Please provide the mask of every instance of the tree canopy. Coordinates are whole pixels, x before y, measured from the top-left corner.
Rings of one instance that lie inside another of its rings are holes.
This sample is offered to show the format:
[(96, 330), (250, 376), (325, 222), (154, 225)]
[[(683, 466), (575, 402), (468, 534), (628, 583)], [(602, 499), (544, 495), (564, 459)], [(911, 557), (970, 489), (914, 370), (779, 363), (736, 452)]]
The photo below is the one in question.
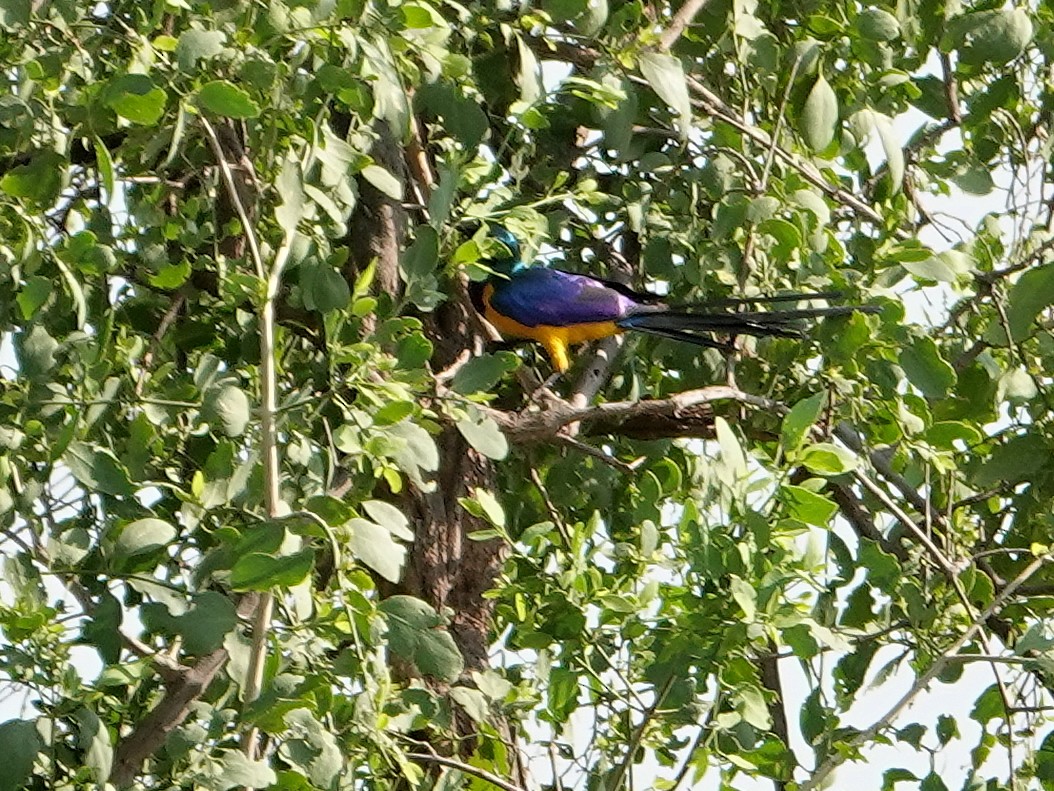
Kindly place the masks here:
[[(0, 554), (0, 675), (9, 694), (0, 731), (1, 789), (73, 787), (375, 789), (823, 787), (838, 771), (867, 774), (882, 789), (1027, 788), (1054, 786), (1054, 742), (1050, 735), (1054, 515), (1054, 205), (1050, 185), (1054, 11), (1043, 3), (772, 0), (457, 2), (453, 0), (164, 0), (156, 3), (0, 0), (0, 60), (10, 88), (0, 99)], [(467, 283), (487, 277), (494, 223), (516, 232), (528, 255), (667, 294), (676, 302), (824, 291), (881, 311), (822, 320), (801, 338), (737, 339), (732, 353), (628, 336), (582, 349), (570, 373), (542, 391), (549, 364), (535, 347), (503, 345), (471, 309)], [(966, 705), (949, 711), (911, 708), (925, 689)]]

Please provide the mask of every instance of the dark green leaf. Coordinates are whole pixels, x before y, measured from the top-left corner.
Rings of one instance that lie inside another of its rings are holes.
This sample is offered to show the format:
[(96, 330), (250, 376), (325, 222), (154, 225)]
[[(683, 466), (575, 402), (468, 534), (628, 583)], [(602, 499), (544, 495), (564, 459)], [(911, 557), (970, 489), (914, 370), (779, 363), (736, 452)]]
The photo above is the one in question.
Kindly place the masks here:
[(77, 725), (77, 743), (82, 753), (84, 766), (91, 770), (97, 783), (104, 783), (109, 776), (112, 767), (113, 753), (109, 732), (98, 716), (88, 708), (82, 707), (73, 714)]
[(104, 663), (113, 664), (119, 661), (122, 644), (121, 636), (119, 631), (123, 618), (122, 606), (115, 597), (106, 590), (99, 597), (96, 605), (82, 627), (81, 638), (85, 643), (96, 646)]
[(217, 591), (204, 591), (194, 595), (189, 611), (176, 618), (175, 629), (184, 639), (183, 648), (191, 655), (203, 655), (220, 647), (223, 643), (224, 638), (237, 624), (237, 614), (234, 604), (228, 597)]
[(951, 740), (960, 736), (957, 721), (953, 716), (942, 714), (938, 716), (936, 728), (937, 735), (942, 746), (947, 745)]
[(70, 442), (63, 456), (63, 460), (70, 470), (76, 480), (88, 490), (126, 497), (132, 496), (135, 490), (130, 481), (126, 470), (109, 450), (103, 449), (78, 441)]
[(42, 305), (46, 302), (52, 291), (52, 281), (38, 276), (29, 278), (19, 291), (16, 301), (23, 319), (29, 319), (33, 317)]
[(494, 354), (485, 354), (471, 359), (456, 372), (450, 387), (457, 392), (468, 395), (478, 392), (489, 391), (500, 381), (504, 374), (516, 368), (520, 360), (516, 355), (506, 352)]
[(899, 361), (909, 381), (923, 393), (927, 398), (936, 399), (944, 398), (956, 382), (956, 373), (950, 364), (943, 359), (935, 342), (929, 337), (915, 338), (912, 345), (901, 350)]
[(795, 403), (783, 419), (781, 431), (781, 441), (785, 452), (792, 453), (800, 448), (808, 431), (820, 416), (826, 402), (826, 393), (822, 391)]
[(62, 187), (67, 164), (60, 155), (52, 151), (45, 151), (33, 156), (28, 164), (18, 165), (9, 169), (0, 180), (0, 190), (13, 197), (27, 198), (41, 205), (50, 205)]
[(1010, 290), (1006, 310), (1008, 322), (1013, 340), (1020, 341), (1026, 338), (1032, 330), (1033, 323), (1041, 311), (1054, 304), (1054, 263), (1025, 271)]
[(196, 96), (197, 104), (204, 109), (217, 115), (238, 119), (256, 118), (260, 113), (260, 107), (250, 96), (247, 92), (227, 81), (217, 80), (208, 83), (200, 88)]
[(44, 747), (34, 722), (20, 719), (12, 719), (0, 724), (0, 755), (4, 755), (5, 769), (0, 775), (0, 791), (18, 791), (31, 776), (37, 755)]
[(896, 17), (887, 11), (877, 8), (868, 8), (861, 12), (856, 20), (857, 26), (863, 36), (872, 40), (884, 42), (896, 39), (900, 34), (900, 25)]
[(303, 581), (314, 566), (314, 551), (308, 547), (292, 554), (277, 556), (257, 552), (241, 557), (234, 565), (231, 571), (230, 584), (234, 590), (270, 590), (276, 587), (291, 587)]
[(1029, 433), (1017, 436), (997, 447), (973, 476), (975, 485), (985, 488), (1001, 482), (1012, 483), (1029, 478), (1047, 463), (1050, 457), (1050, 450), (1043, 438), (1035, 434)]
[(198, 61), (211, 59), (222, 52), (227, 37), (223, 32), (216, 30), (204, 30), (192, 28), (183, 32), (179, 37), (175, 52), (179, 66), (184, 71), (190, 71), (196, 66)]
[(106, 89), (107, 105), (119, 115), (134, 123), (145, 126), (155, 126), (164, 113), (168, 95), (163, 89), (156, 87), (149, 77), (143, 74), (125, 74), (113, 81)]
[(431, 606), (420, 600), (410, 596), (396, 595), (383, 600), (377, 608), (386, 615), (389, 628), (389, 644), (392, 651), (415, 664), (420, 672), (448, 682), (456, 680), (464, 669), (464, 662), (450, 634), (442, 625), (442, 621)]

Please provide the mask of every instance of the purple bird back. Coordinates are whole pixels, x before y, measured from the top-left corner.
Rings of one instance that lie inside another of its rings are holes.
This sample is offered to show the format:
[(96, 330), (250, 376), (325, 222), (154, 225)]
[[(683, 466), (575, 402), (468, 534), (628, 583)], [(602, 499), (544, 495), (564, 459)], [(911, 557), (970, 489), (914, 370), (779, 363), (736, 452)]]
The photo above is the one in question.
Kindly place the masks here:
[(641, 305), (631, 298), (590, 277), (548, 268), (532, 267), (514, 273), (509, 279), (497, 278), (493, 280), (494, 292), (489, 302), (497, 312), (526, 326), (565, 326), (593, 322), (617, 321), (635, 312)]

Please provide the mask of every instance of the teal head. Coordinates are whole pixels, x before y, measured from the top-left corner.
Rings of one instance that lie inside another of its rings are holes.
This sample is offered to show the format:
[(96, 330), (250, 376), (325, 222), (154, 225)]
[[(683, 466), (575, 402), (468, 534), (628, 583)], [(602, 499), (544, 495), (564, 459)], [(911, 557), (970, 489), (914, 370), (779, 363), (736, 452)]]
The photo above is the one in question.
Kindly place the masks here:
[(521, 249), (518, 239), (504, 226), (494, 225), (489, 228), (489, 235), (500, 243), (505, 249), (499, 253), (495, 253), (489, 262), (494, 271), (506, 275), (510, 275), (528, 266), (521, 259)]

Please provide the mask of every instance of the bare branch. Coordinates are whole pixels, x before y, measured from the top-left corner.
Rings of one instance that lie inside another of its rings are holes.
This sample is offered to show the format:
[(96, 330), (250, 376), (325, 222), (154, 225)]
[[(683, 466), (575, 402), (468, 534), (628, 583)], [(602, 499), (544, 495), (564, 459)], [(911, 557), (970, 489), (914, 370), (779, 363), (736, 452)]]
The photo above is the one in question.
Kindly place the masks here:
[(674, 15), (670, 24), (662, 34), (660, 38), (659, 49), (664, 52), (668, 51), (680, 37), (685, 29), (706, 4), (709, 0), (687, 0)]

